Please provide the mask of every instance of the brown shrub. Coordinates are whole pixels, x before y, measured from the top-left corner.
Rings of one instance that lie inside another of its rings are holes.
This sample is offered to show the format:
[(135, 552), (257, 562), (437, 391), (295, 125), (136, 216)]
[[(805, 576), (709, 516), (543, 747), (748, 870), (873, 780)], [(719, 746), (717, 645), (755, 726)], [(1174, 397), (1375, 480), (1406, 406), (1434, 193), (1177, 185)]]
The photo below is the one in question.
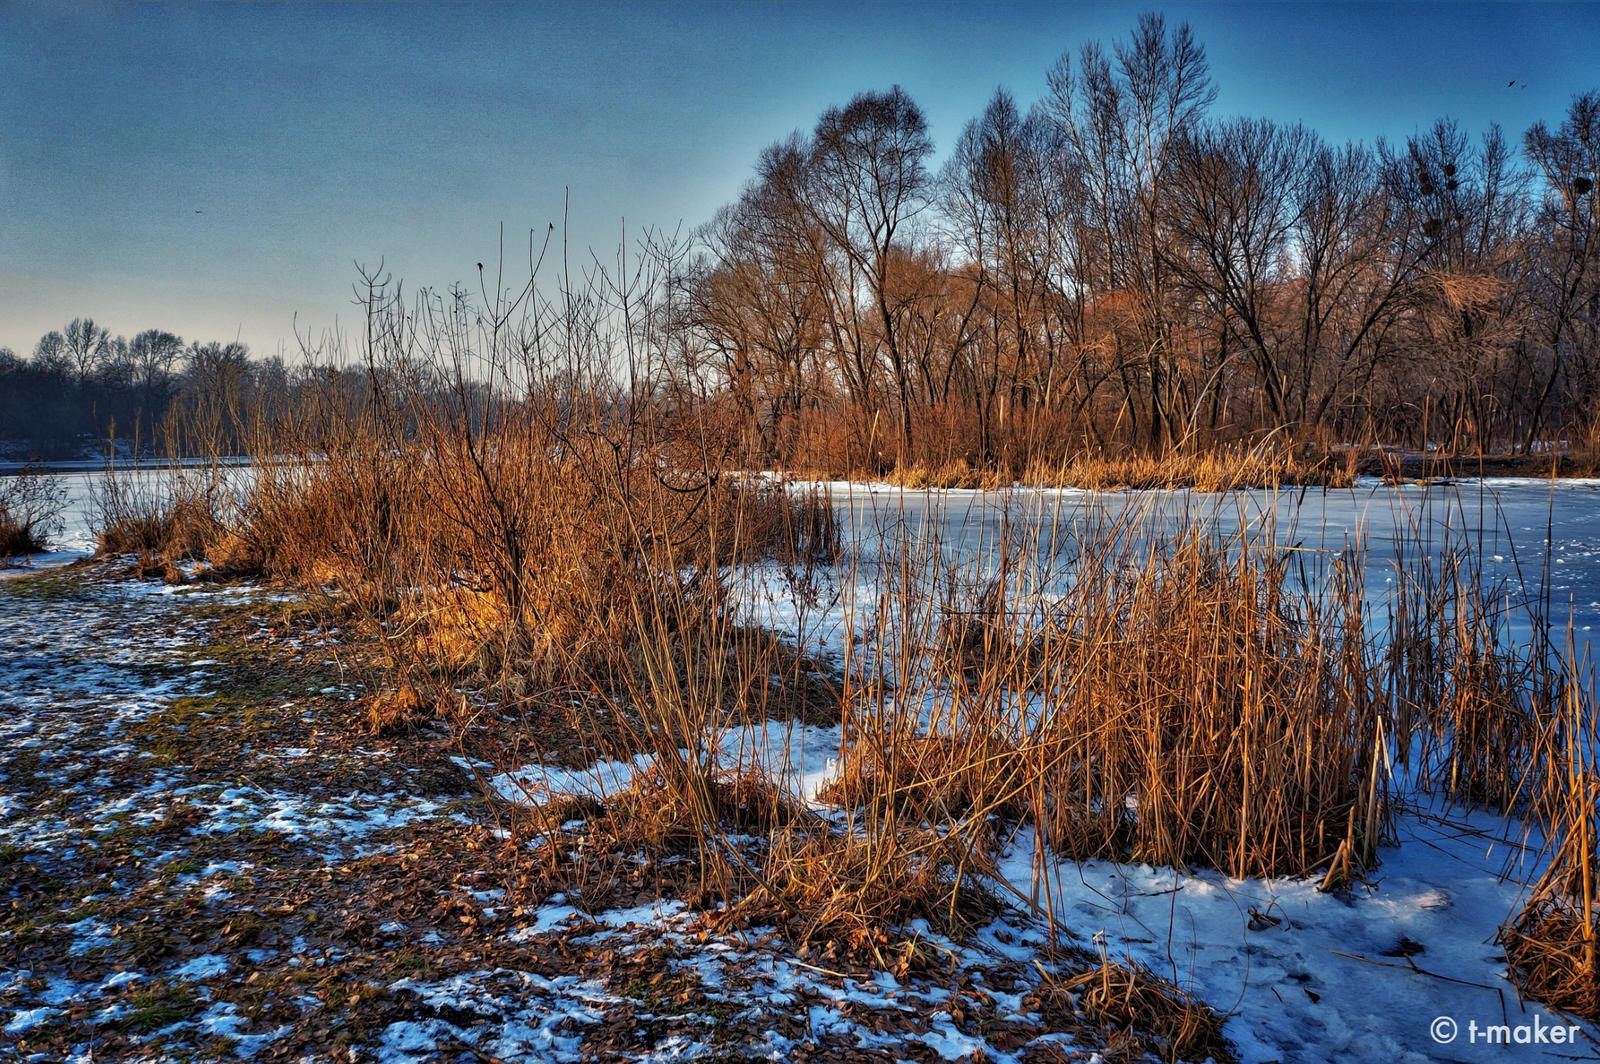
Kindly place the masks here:
[(38, 553), (46, 549), (45, 542), (31, 531), (4, 514), (0, 514), (0, 559), (13, 558), (29, 554)]
[(251, 577), (261, 574), (265, 567), (265, 559), (256, 545), (247, 539), (236, 530), (231, 529), (223, 532), (217, 540), (207, 545), (204, 557), (210, 567), (210, 575), (219, 578)]
[(102, 511), (102, 523), (97, 537), (99, 553), (103, 555), (146, 554), (155, 555), (171, 563), (205, 559), (209, 546), (220, 541), (228, 531), (217, 513), (214, 500), (190, 491), (179, 491), (168, 497)]
[(58, 477), (45, 473), (30, 465), (13, 475), (0, 477), (0, 561), (46, 550), (48, 538), (59, 530), (61, 514), (66, 504), (66, 490)]

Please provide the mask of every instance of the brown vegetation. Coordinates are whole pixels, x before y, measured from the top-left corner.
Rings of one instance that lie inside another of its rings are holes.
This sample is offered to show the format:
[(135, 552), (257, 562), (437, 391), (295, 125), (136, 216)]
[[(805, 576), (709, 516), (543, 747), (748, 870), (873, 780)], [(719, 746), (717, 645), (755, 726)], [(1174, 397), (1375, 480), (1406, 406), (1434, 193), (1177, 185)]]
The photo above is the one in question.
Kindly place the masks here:
[(1500, 940), (1505, 947), (1514, 980), (1533, 998), (1592, 1020), (1600, 1021), (1600, 759), (1600, 730), (1591, 695), (1574, 686), (1565, 689), (1553, 715), (1552, 740), (1545, 754), (1549, 767), (1539, 799), (1549, 830), (1549, 865), (1525, 904), (1501, 930)]
[[(511, 820), (542, 839), (533, 859), (546, 882), (602, 898), (626, 880), (618, 855), (646, 854), (660, 885), (854, 962), (901, 969), (929, 960), (912, 921), (958, 936), (1004, 892), (1037, 900), (1051, 860), (1094, 856), (1213, 867), (1234, 876), (1317, 875), (1337, 889), (1371, 866), (1386, 829), (1394, 764), (1410, 783), (1546, 820), (1562, 839), (1557, 867), (1590, 871), (1549, 881), (1507, 942), (1519, 971), (1543, 972), (1542, 945), (1593, 960), (1593, 823), (1575, 816), (1593, 783), (1570, 786), (1555, 706), (1573, 679), (1548, 667), (1547, 644), (1512, 648), (1469, 554), (1406, 568), (1385, 639), (1369, 636), (1360, 554), (1288, 547), (1269, 521), (1236, 532), (1134, 512), (1072, 528), (1069, 573), (1035, 571), (1067, 543), (999, 539), (961, 568), (928, 531), (886, 529), (879, 602), (861, 604), (839, 668), (825, 677), (803, 648), (751, 633), (739, 612), (740, 583), (758, 562), (810, 610), (842, 536), (827, 498), (749, 472), (767, 465), (889, 477), (904, 485), (999, 487), (1013, 480), (1099, 488), (1348, 485), (1361, 455), (1331, 442), (1379, 423), (1364, 397), (1417, 379), (1381, 338), (1413, 334), (1442, 352), (1471, 332), (1477, 367), (1505, 342), (1505, 289), (1467, 276), (1503, 264), (1498, 247), (1463, 247), (1447, 272), (1414, 230), (1431, 196), (1415, 175), (1466, 151), (1443, 126), (1407, 160), (1333, 152), (1267, 125), (1203, 125), (1204, 61), (1191, 39), (1148, 20), (1123, 64), (1145, 64), (1173, 126), (1155, 131), (1173, 158), (1123, 157), (1116, 186), (1072, 186), (1067, 202), (1026, 203), (1000, 179), (1087, 151), (1079, 108), (1145, 90), (1129, 70), (1057, 71), (1053, 111), (1019, 122), (1000, 98), (968, 136), (942, 189), (983, 232), (957, 264), (912, 224), (933, 193), (923, 120), (904, 93), (869, 94), (826, 114), (813, 137), (769, 150), (749, 194), (717, 223), (716, 258), (687, 271), (679, 249), (649, 244), (631, 272), (507, 291), (478, 307), (460, 290), (407, 303), (387, 279), (364, 278), (368, 323), (361, 349), (314, 351), (287, 416), (261, 430), (250, 475), (178, 470), (162, 492), (116, 476), (101, 499), (103, 548), (170, 577), (185, 561), (285, 582), (347, 626), (369, 651), (368, 726), (395, 732), (439, 716), (467, 730), (493, 721), (496, 765), (625, 759), (650, 768), (594, 802), (533, 802)], [(797, 717), (841, 722), (840, 776), (822, 796), (840, 815), (819, 819), (744, 753), (721, 748), (730, 725)], [(1253, 262), (1275, 264), (1327, 209), (1333, 275), (1211, 276), (1204, 219), (1223, 210), (1281, 212)], [(1215, 1021), (1138, 973), (1107, 963), (1078, 988), (1110, 1023), (1159, 1007), (1167, 1045), (1214, 1045)], [(1555, 407), (1520, 394), (1478, 415), (1460, 405), (1483, 382), (1470, 374), (1452, 388), (1450, 424), (1480, 445), (1552, 423)], [(1316, 204), (1232, 203), (1260, 183), (1224, 180), (1233, 161), (1273, 171), (1300, 166), (1322, 183)], [(1039, 843), (1033, 884), (1002, 883), (995, 860), (1003, 841), (1030, 827)], [(872, 170), (874, 216), (853, 209)], [(1019, 204), (1037, 212), (1027, 225), (1002, 220)], [(1528, 973), (1538, 994), (1568, 980)]]
[[(1048, 555), (1038, 543), (1004, 554), (999, 572), (969, 598), (917, 575), (892, 591), (901, 612), (869, 639), (895, 653), (892, 690), (880, 675), (868, 678), (848, 719), (850, 745), (833, 800), (960, 827), (979, 849), (990, 818), (1022, 818), (1059, 854), (1217, 867), (1233, 875), (1310, 875), (1350, 850), (1358, 865), (1371, 859), (1385, 820), (1386, 788), (1376, 769), (1386, 742), (1385, 707), (1373, 697), (1379, 664), (1360, 627), (1359, 566), (1345, 559), (1311, 561), (1327, 570), (1306, 580), (1267, 529), (1228, 538), (1196, 530), (1171, 541), (1135, 519), (1088, 530), (1070, 582), (1044, 599), (1022, 595), (1029, 579), (1017, 559)], [(898, 707), (931, 705), (926, 721)], [(1021, 692), (1033, 702), (1026, 712), (1012, 700)], [(897, 551), (911, 556), (923, 548), (903, 544)]]
[(1125, 1041), (1169, 1061), (1228, 1061), (1232, 1057), (1222, 1033), (1222, 1018), (1209, 1006), (1130, 961), (1124, 964), (1103, 959), (1100, 965), (1061, 982), (1058, 992), (1078, 994), (1082, 1011), (1092, 1020), (1117, 1031)]
[(14, 558), (47, 550), (49, 537), (57, 528), (66, 497), (65, 489), (56, 478), (29, 466), (13, 476), (0, 477), (0, 563)]

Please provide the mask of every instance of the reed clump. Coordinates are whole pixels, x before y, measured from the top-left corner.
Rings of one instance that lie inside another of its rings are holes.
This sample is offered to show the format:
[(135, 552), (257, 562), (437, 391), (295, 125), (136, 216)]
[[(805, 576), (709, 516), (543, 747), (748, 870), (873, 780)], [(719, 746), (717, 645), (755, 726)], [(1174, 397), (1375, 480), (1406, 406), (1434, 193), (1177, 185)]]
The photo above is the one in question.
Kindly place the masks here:
[(995, 467), (974, 467), (961, 457), (938, 465), (921, 462), (898, 464), (884, 478), (886, 482), (906, 489), (960, 489), (993, 490), (1011, 486), (1014, 478), (1005, 470)]
[(814, 950), (825, 960), (850, 962), (902, 974), (935, 966), (947, 958), (909, 929), (919, 923), (940, 934), (958, 938), (996, 911), (995, 899), (982, 884), (981, 868), (973, 867), (963, 841), (931, 830), (908, 827), (899, 830), (790, 832), (776, 836), (763, 858), (753, 889), (729, 907), (724, 920), (736, 926), (774, 924), (801, 947)]
[(852, 739), (835, 793), (852, 806), (870, 797), (976, 828), (979, 820), (1022, 815), (1061, 854), (1214, 867), (1236, 876), (1307, 875), (1328, 868), (1343, 850), (1369, 862), (1383, 833), (1388, 799), (1377, 765), (1384, 751), (1383, 707), (1376, 695), (1378, 670), (1361, 625), (1359, 566), (1346, 557), (1319, 558), (1315, 581), (1295, 565), (1297, 555), (1276, 548), (1270, 529), (1225, 535), (1195, 529), (1164, 539), (1131, 522), (1091, 535), (1066, 580), (1038, 588), (1016, 559), (1041, 557), (1039, 550), (1000, 551), (1000, 573), (970, 584), (972, 597), (960, 606), (927, 582), (894, 589), (897, 602), (945, 602), (939, 609), (901, 607), (896, 630), (876, 632), (874, 640), (898, 649), (892, 692), (885, 683), (851, 719)]
[[(1445, 532), (1446, 542), (1426, 550), (1422, 514), (1411, 514), (1412, 527), (1397, 539), (1394, 581), (1399, 589), (1389, 597), (1382, 647), (1382, 682), (1393, 720), (1395, 760), (1407, 783), (1466, 803), (1508, 813), (1526, 811), (1542, 821), (1550, 818), (1541, 795), (1561, 751), (1552, 745), (1554, 712), (1576, 679), (1557, 659), (1540, 602), (1485, 583), (1479, 547), (1467, 536)], [(1528, 634), (1520, 641), (1512, 634), (1511, 621), (1522, 620)]]
[(227, 530), (226, 505), (215, 482), (198, 475), (179, 471), (155, 474), (157, 478), (170, 478), (170, 486), (164, 489), (135, 473), (107, 475), (94, 502), (98, 510), (98, 550), (103, 555), (140, 555), (163, 567), (205, 559), (208, 548), (221, 541)]
[(817, 798), (841, 809), (859, 810), (876, 800), (890, 804), (899, 816), (911, 823), (945, 824), (959, 822), (981, 808), (987, 816), (1015, 820), (1023, 811), (1025, 763), (1017, 750), (1002, 742), (964, 742), (947, 735), (908, 737), (881, 749), (872, 744), (844, 759), (838, 776), (820, 791)]
[(1028, 485), (1105, 491), (1120, 490), (1191, 489), (1198, 492), (1211, 493), (1245, 489), (1274, 489), (1285, 486), (1339, 488), (1353, 486), (1357, 473), (1357, 454), (1352, 448), (1340, 453), (1310, 454), (1293, 447), (1258, 446), (1176, 450), (1160, 454), (1087, 452), (1054, 462), (1036, 459), (1022, 472), (1021, 481)]
[(11, 476), (0, 477), (0, 560), (43, 552), (48, 549), (49, 538), (59, 530), (66, 501), (66, 490), (59, 478), (30, 466)]
[(1522, 991), (1545, 1003), (1600, 1022), (1600, 762), (1600, 730), (1592, 693), (1573, 681), (1566, 684), (1549, 719), (1550, 741), (1537, 805), (1545, 812), (1549, 844), (1545, 871), (1522, 906), (1501, 928), (1499, 940), (1505, 949), (1511, 976)]
[[(1371, 860), (1384, 818), (1386, 795), (1370, 775), (1382, 735), (1362, 633), (1350, 629), (1336, 611), (1353, 610), (1360, 577), (1342, 559), (1332, 559), (1326, 577), (1334, 601), (1295, 587), (1290, 578), (1290, 555), (1246, 532), (1229, 542), (1189, 535), (1116, 583), (1110, 571), (1096, 577), (1114, 590), (1086, 589), (1089, 601), (1073, 605), (1074, 623), (1046, 630), (1042, 652), (1054, 726), (1040, 736), (1046, 751), (1056, 746), (1052, 811), (1057, 819), (1075, 803), (1090, 811), (1126, 806), (1133, 812), (1132, 854), (1158, 863), (1210, 866), (1236, 876), (1306, 875), (1325, 867), (1354, 832), (1361, 861)], [(1048, 835), (1065, 844), (1073, 838), (1058, 821), (1043, 823)], [(1108, 849), (1126, 829), (1114, 821)]]

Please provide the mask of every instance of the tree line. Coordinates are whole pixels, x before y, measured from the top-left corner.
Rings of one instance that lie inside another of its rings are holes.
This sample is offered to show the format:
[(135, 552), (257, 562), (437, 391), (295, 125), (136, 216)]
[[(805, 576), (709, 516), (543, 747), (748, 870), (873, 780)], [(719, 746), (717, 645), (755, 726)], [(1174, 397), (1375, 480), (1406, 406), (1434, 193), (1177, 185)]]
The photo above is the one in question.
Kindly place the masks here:
[(1446, 117), (1398, 144), (1330, 144), (1302, 125), (1212, 114), (1216, 94), (1203, 48), (1189, 29), (1146, 14), (1126, 41), (1087, 44), (1053, 66), (1045, 96), (1025, 113), (1007, 90), (998, 90), (937, 168), (924, 114), (902, 88), (862, 93), (762, 152), (744, 192), (700, 230), (678, 278), (677, 311), (693, 336), (679, 351), (678, 384), (727, 410), (753, 451), (778, 464), (878, 465), (956, 460), (1012, 468), (1075, 449), (1166, 451), (1264, 437), (1518, 450), (1594, 432), (1600, 377), (1600, 92), (1582, 94), (1556, 124), (1536, 123), (1515, 148), (1496, 125), (1475, 137)]
[(91, 317), (81, 317), (41, 337), (28, 359), (0, 347), (0, 445), (16, 457), (65, 458), (101, 451), (113, 439), (142, 452), (240, 453), (248, 449), (253, 426), (285, 409), (300, 374), (287, 368), (282, 358), (252, 359), (245, 343), (189, 342), (168, 330), (148, 329), (130, 338), (113, 335)]
[[(0, 350), (0, 438), (63, 454), (115, 433), (183, 450), (238, 451), (293, 409), (314, 419), (369, 401), (377, 374), (400, 374), (438, 402), (515, 401), (557, 365), (624, 363), (631, 391), (669, 417), (691, 416), (745, 462), (840, 475), (952, 463), (1012, 472), (1086, 453), (1200, 451), (1239, 443), (1442, 445), (1458, 452), (1516, 452), (1600, 442), (1600, 90), (1575, 96), (1565, 116), (1530, 127), (1515, 146), (1497, 126), (1474, 136), (1446, 117), (1397, 144), (1329, 143), (1303, 125), (1213, 114), (1216, 95), (1204, 50), (1188, 27), (1145, 14), (1126, 40), (1088, 43), (1049, 70), (1045, 95), (1027, 110), (1000, 88), (938, 164), (923, 112), (902, 88), (862, 93), (762, 151), (741, 194), (685, 241), (649, 236), (614, 276), (598, 265), (589, 284), (562, 274), (555, 299), (528, 285), (474, 307), (466, 288), (417, 293), (419, 318), (397, 327), (400, 286), (363, 274), (369, 333), (360, 352), (301, 339), (302, 365), (250, 358), (243, 344), (191, 343), (160, 329), (117, 338), (87, 318), (44, 336), (28, 359)], [(502, 355), (522, 376), (443, 371)], [(618, 306), (626, 326), (616, 335), (598, 323)], [(417, 345), (445, 352), (432, 367)]]

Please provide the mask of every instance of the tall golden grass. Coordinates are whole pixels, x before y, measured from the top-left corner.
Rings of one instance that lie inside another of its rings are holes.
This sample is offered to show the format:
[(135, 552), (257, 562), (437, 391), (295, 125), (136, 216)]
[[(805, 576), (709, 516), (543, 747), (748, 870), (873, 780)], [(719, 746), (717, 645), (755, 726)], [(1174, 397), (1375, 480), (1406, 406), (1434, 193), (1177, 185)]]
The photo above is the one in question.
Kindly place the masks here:
[[(1082, 535), (1069, 577), (1059, 587), (1039, 589), (1019, 560), (1051, 556), (1046, 543), (1007, 547), (979, 577), (936, 586), (937, 565), (896, 565), (869, 641), (895, 655), (867, 677), (847, 719), (849, 747), (833, 797), (878, 819), (930, 820), (969, 828), (975, 851), (993, 819), (1026, 821), (1058, 854), (1216, 867), (1236, 876), (1310, 874), (1340, 861), (1370, 861), (1386, 818), (1384, 782), (1376, 772), (1387, 738), (1375, 657), (1360, 622), (1360, 566), (1347, 557), (1334, 557), (1319, 583), (1294, 584), (1290, 554), (1276, 547), (1269, 524), (1230, 534), (1193, 527), (1169, 534), (1126, 516)], [(889, 551), (897, 559), (937, 556), (938, 548), (904, 541)]]
[(1600, 1022), (1600, 716), (1596, 715), (1593, 689), (1573, 681), (1564, 685), (1550, 715), (1542, 756), (1544, 765), (1538, 802), (1548, 834), (1547, 867), (1522, 906), (1501, 929), (1500, 940), (1505, 949), (1513, 977), (1522, 990), (1538, 1000)]
[(1036, 455), (1014, 471), (1003, 467), (974, 465), (961, 456), (940, 462), (913, 461), (896, 465), (879, 479), (897, 486), (914, 489), (997, 489), (1017, 483), (1028, 487), (1071, 488), (1100, 491), (1127, 490), (1189, 489), (1206, 493), (1286, 487), (1350, 487), (1356, 480), (1359, 451), (1354, 447), (1312, 455), (1300, 447), (1280, 446), (1270, 441), (1256, 446), (1235, 445), (1201, 449), (1186, 448), (1160, 453), (1132, 451), (1115, 455), (1098, 449), (1079, 450), (1051, 460)]
[[(728, 432), (650, 367), (674, 341), (652, 301), (653, 281), (601, 278), (545, 304), (530, 289), (476, 309), (457, 299), (407, 304), (374, 281), (358, 377), (327, 371), (293, 418), (264, 430), (249, 478), (181, 469), (159, 499), (113, 478), (102, 500), (103, 549), (281, 580), (341, 615), (377, 648), (367, 711), (375, 729), (440, 714), (495, 744), (488, 758), (501, 764), (647, 757), (651, 767), (625, 789), (584, 807), (536, 803), (522, 812), (547, 878), (595, 891), (611, 879), (574, 856), (643, 851), (689, 858), (675, 874), (732, 922), (768, 923), (867, 964), (900, 969), (932, 961), (905, 928), (916, 919), (957, 935), (1007, 895), (1038, 903), (1058, 858), (1104, 857), (1217, 868), (1233, 876), (1315, 875), (1337, 888), (1373, 865), (1390, 818), (1396, 765), (1412, 784), (1547, 820), (1559, 842), (1550, 876), (1506, 940), (1518, 971), (1594, 965), (1594, 763), (1575, 760), (1569, 683), (1508, 641), (1470, 553), (1439, 555), (1415, 533), (1416, 561), (1375, 633), (1363, 586), (1363, 548), (1315, 552), (1288, 545), (1271, 521), (1169, 523), (1157, 514), (1094, 519), (1067, 531), (1037, 520), (1032, 541), (1007, 530), (957, 566), (930, 524), (885, 529), (875, 602), (858, 605), (837, 671), (820, 670), (801, 648), (749, 629), (740, 614), (741, 581), (758, 565), (784, 573), (802, 597), (845, 537), (826, 497), (746, 475)], [(1135, 460), (1034, 468), (1027, 479), (1092, 486), (1233, 486), (1348, 479), (1353, 468), (1262, 449), (1162, 465)], [(841, 722), (840, 774), (819, 797), (835, 815), (818, 817), (753, 760), (723, 748), (730, 726), (794, 716)], [(1024, 827), (1040, 845), (1032, 884), (1002, 882), (995, 856)], [(1107, 968), (1097, 985), (1109, 1017), (1146, 987)], [(904, 482), (958, 483), (979, 473), (955, 465), (902, 472)], [(1525, 974), (1530, 989), (1557, 999), (1569, 979)], [(1066, 569), (1038, 570), (1066, 550)]]

